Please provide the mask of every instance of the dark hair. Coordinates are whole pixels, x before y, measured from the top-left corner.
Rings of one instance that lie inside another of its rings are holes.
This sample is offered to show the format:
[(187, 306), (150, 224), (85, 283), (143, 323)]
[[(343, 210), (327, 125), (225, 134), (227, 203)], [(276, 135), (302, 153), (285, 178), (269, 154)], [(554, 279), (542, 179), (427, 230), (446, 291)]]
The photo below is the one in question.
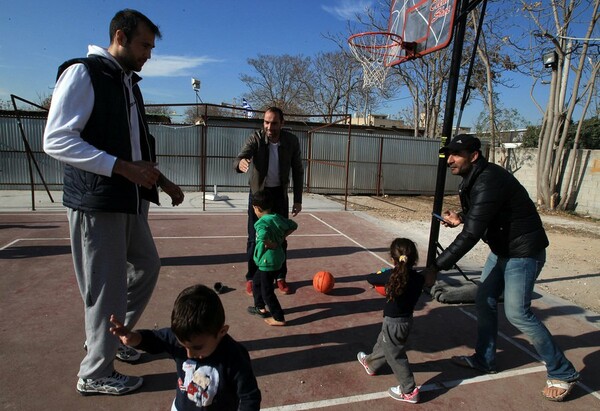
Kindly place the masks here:
[(418, 252), (415, 243), (409, 239), (405, 238), (395, 238), (390, 246), (390, 255), (393, 260), (394, 264), (390, 278), (385, 287), (386, 296), (388, 300), (392, 300), (403, 293), (408, 282), (409, 270), (412, 269), (418, 260)]
[(182, 291), (175, 301), (171, 317), (171, 328), (176, 337), (181, 341), (190, 341), (195, 335), (211, 335), (216, 337), (223, 326), (225, 322), (225, 315), (223, 305), (217, 294), (211, 289), (204, 285), (198, 284), (187, 288)]
[(262, 190), (252, 194), (252, 206), (256, 206), (263, 210), (271, 210), (273, 207), (273, 200), (271, 196), (265, 191)]
[(279, 108), (274, 106), (270, 106), (265, 112), (265, 113), (270, 112), (277, 114), (281, 122), (285, 121), (284, 120), (284, 115), (283, 111)]
[(146, 16), (138, 11), (130, 9), (125, 9), (117, 12), (111, 21), (109, 31), (111, 44), (117, 30), (123, 31), (127, 38), (128, 44), (133, 37), (140, 22), (145, 23), (151, 31), (157, 38), (161, 39), (162, 35), (157, 25), (156, 25)]

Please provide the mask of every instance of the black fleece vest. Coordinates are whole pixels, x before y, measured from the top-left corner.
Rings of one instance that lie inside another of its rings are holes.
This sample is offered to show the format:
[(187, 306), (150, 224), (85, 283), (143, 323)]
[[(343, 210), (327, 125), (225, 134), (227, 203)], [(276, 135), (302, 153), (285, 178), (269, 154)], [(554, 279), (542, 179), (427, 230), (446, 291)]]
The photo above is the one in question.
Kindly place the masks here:
[[(140, 112), (144, 112), (144, 104), (138, 85), (134, 83), (133, 90), (135, 101), (128, 101), (128, 93), (122, 81), (123, 73), (105, 58), (93, 56), (86, 58), (71, 59), (59, 67), (57, 78), (71, 65), (80, 63), (85, 65), (89, 73), (94, 91), (94, 106), (89, 120), (82, 132), (81, 137), (95, 147), (123, 160), (131, 161), (132, 151), (130, 141), (128, 113), (130, 104), (137, 104)], [(139, 212), (141, 197), (158, 204), (158, 192), (156, 188), (148, 190), (138, 186), (121, 176), (115, 175), (108, 177), (84, 171), (69, 165), (65, 165), (63, 195), (63, 204), (70, 208), (85, 211), (123, 212), (133, 214)], [(155, 147), (154, 138), (149, 134), (147, 124), (143, 116), (139, 118), (142, 159), (148, 161), (155, 161)], [(140, 80), (135, 76), (135, 83)]]

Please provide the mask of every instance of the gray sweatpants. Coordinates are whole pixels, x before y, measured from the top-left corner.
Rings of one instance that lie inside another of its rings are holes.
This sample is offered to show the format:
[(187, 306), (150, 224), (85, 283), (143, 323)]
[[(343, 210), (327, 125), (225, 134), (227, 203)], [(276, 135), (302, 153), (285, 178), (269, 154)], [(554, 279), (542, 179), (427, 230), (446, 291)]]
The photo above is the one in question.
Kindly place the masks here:
[(128, 327), (134, 327), (146, 306), (151, 296), (157, 281), (160, 268), (160, 261), (147, 220), (149, 205), (145, 200), (142, 213), (137, 215), (121, 213), (99, 212), (86, 212), (69, 209), (68, 213), (74, 269), (84, 306), (87, 353), (80, 366), (78, 377), (83, 378), (102, 378), (110, 375), (114, 369), (113, 363), (119, 343), (118, 338), (109, 333), (110, 324), (109, 319), (112, 313)]
[(387, 363), (391, 368), (403, 393), (409, 393), (413, 391), (416, 385), (412, 371), (410, 369), (409, 362), (406, 353), (406, 342), (413, 324), (413, 318), (398, 318), (384, 317), (381, 331), (371, 353), (365, 359), (369, 367), (376, 372)]

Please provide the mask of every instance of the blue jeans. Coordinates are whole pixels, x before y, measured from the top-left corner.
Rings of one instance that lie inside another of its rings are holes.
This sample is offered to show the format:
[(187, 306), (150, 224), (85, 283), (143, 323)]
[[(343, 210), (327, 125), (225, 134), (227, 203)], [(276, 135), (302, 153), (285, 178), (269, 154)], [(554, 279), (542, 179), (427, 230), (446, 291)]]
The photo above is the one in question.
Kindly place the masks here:
[(535, 281), (540, 273), (546, 259), (546, 252), (543, 250), (536, 255), (524, 258), (506, 258), (490, 253), (483, 269), (480, 285), (478, 289), (476, 300), (478, 336), (476, 347), (475, 360), (486, 368), (492, 370), (496, 369), (495, 359), (498, 328), (498, 313), (497, 306), (499, 297), (504, 293), (504, 308), (507, 319), (517, 328), (529, 338), (537, 352), (546, 365), (548, 378), (556, 379), (564, 381), (572, 381), (579, 378), (579, 374), (555, 342), (549, 331), (531, 310), (531, 300)]

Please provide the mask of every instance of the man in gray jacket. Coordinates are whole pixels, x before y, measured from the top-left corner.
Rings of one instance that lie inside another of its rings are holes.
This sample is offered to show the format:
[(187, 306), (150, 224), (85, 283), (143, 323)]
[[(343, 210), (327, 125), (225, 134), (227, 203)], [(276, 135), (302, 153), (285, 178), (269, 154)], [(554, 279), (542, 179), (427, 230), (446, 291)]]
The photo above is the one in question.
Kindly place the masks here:
[(428, 285), (432, 285), (438, 272), (449, 269), (469, 251), (481, 239), (489, 245), (491, 251), (482, 272), (476, 298), (478, 335), (475, 352), (472, 356), (452, 357), (454, 363), (486, 373), (496, 373), (496, 344), (498, 329), (497, 307), (500, 296), (504, 293), (504, 307), (507, 319), (530, 339), (547, 368), (547, 382), (541, 394), (549, 400), (560, 401), (566, 397), (579, 377), (578, 373), (555, 342), (551, 334), (530, 309), (534, 284), (546, 260), (546, 248), (549, 243), (539, 215), (526, 190), (513, 175), (500, 166), (490, 163), (482, 156), (480, 139), (467, 135), (459, 135), (439, 151), (445, 155), (452, 174), (463, 178), (459, 188), (459, 194), (462, 210), (458, 212), (448, 210), (443, 214), (445, 226), (452, 227), (463, 225), (462, 231), (425, 272)]
[[(255, 132), (248, 138), (234, 162), (234, 169), (239, 173), (246, 173), (250, 171), (249, 181), (250, 189), (248, 208), (248, 228), (247, 255), (248, 269), (246, 275), (246, 293), (252, 296), (252, 279), (257, 268), (253, 259), (255, 244), (255, 233), (254, 224), (258, 219), (252, 207), (252, 194), (261, 191), (272, 197), (274, 205), (272, 211), (286, 218), (289, 218), (289, 207), (288, 192), (290, 181), (290, 169), (292, 174), (293, 190), (293, 197), (292, 216), (296, 216), (302, 208), (303, 172), (301, 153), (298, 138), (293, 134), (282, 129), (284, 122), (283, 112), (278, 107), (271, 107), (264, 113), (263, 129)], [(285, 262), (277, 278), (277, 286), (282, 293), (287, 294), (294, 292), (286, 282), (287, 266)], [(283, 248), (287, 251), (287, 241), (283, 241)]]

